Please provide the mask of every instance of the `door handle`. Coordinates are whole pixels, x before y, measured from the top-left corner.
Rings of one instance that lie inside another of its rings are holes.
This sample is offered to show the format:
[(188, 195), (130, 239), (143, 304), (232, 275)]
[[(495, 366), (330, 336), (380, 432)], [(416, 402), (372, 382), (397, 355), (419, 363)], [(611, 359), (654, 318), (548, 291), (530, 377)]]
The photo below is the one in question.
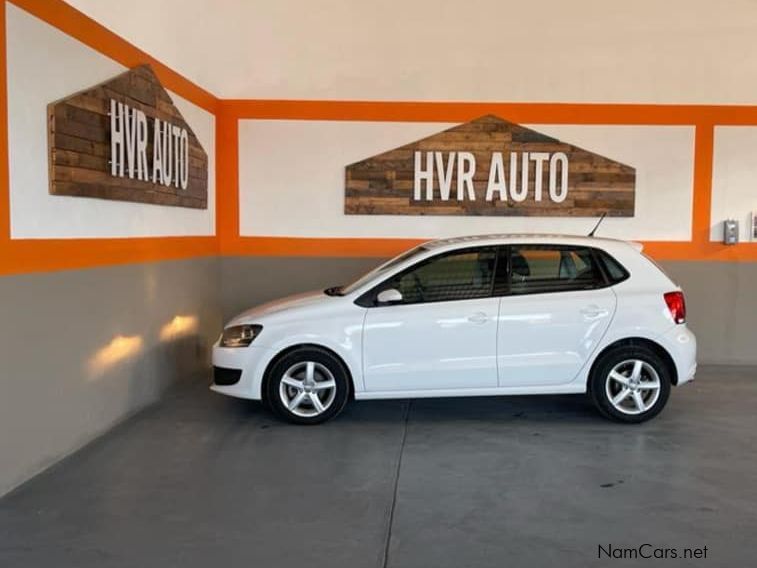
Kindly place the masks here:
[(468, 321), (475, 324), (482, 324), (488, 321), (488, 318), (486, 314), (482, 312), (476, 312), (468, 317)]
[(585, 318), (590, 319), (597, 319), (608, 315), (609, 311), (598, 306), (594, 305), (590, 305), (581, 309), (580, 312)]

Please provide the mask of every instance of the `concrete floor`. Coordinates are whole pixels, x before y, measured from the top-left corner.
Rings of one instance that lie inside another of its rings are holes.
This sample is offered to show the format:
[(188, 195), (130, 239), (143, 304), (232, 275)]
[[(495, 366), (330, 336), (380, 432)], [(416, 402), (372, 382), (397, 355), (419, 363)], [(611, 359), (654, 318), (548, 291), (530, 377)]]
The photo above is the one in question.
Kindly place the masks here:
[(337, 421), (318, 427), (295, 427), (276, 421), (258, 404), (215, 396), (199, 382), (178, 387), (170, 396), (0, 500), (0, 567), (62, 568), (255, 566), (288, 567), (479, 567), (655, 565), (658, 561), (598, 560), (598, 546), (635, 547), (646, 543), (667, 548), (707, 547), (707, 560), (676, 562), (686, 566), (747, 566), (757, 549), (757, 368), (702, 368), (696, 383), (673, 391), (668, 408), (654, 422), (639, 426), (620, 426), (601, 419), (583, 396), (391, 401), (353, 403)]

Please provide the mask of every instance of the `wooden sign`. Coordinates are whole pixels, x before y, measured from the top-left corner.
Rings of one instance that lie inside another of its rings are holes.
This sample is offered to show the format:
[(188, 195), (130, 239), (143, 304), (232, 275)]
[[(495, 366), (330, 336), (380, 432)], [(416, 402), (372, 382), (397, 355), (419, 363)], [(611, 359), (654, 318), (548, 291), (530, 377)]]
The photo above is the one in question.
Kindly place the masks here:
[(149, 66), (143, 65), (122, 74), (111, 80), (48, 105), (49, 191), (54, 195), (89, 197), (195, 208), (207, 209), (208, 158), (199, 141)]
[(628, 217), (634, 215), (635, 185), (635, 168), (494, 116), (488, 115), (457, 126), (435, 135), (347, 166), (345, 186), (345, 214), (406, 215), (573, 216), (595, 217), (601, 215)]

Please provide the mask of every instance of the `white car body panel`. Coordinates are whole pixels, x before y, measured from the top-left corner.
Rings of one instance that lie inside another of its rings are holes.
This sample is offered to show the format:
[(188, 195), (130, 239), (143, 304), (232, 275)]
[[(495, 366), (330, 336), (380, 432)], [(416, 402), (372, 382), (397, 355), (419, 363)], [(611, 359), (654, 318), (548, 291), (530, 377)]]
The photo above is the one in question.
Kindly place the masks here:
[(568, 384), (576, 378), (584, 364), (597, 348), (605, 334), (615, 313), (616, 297), (611, 288), (603, 289), (526, 295), (507, 296), (501, 297), (497, 349), (500, 387), (518, 387)]
[[(640, 254), (637, 243), (598, 238), (530, 235), (497, 235), (426, 242), (427, 250), (401, 262), (374, 270), (359, 286), (344, 296), (329, 296), (321, 292), (302, 294), (262, 305), (238, 315), (226, 325), (258, 324), (264, 329), (247, 348), (225, 348), (216, 343), (213, 348), (213, 366), (243, 370), (239, 382), (229, 386), (212, 385), (213, 391), (237, 397), (259, 400), (266, 368), (282, 350), (302, 344), (318, 345), (331, 350), (341, 358), (352, 377), (355, 399), (581, 393), (586, 391), (587, 381), (594, 360), (606, 347), (621, 339), (638, 338), (650, 340), (664, 348), (675, 364), (678, 385), (693, 379), (696, 368), (696, 339), (686, 325), (674, 323), (662, 295), (678, 289), (649, 259)], [(370, 307), (356, 306), (355, 300), (387, 278), (420, 261), (444, 252), (471, 247), (512, 244), (535, 244), (589, 246), (607, 252), (629, 271), (629, 279), (609, 287), (577, 292), (507, 296), (433, 303)]]
[(481, 388), (496, 388), (498, 384), (496, 353), (497, 325), (499, 297), (368, 308), (364, 328), (364, 378), (366, 391), (412, 391)]

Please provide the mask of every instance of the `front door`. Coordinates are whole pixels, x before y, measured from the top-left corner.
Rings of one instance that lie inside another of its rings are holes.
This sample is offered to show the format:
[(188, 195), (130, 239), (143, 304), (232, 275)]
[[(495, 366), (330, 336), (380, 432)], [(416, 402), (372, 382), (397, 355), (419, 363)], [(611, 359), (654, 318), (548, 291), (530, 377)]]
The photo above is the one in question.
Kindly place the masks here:
[(498, 350), (499, 386), (504, 387), (520, 387), (564, 384), (572, 381), (597, 347), (608, 328), (615, 311), (616, 297), (612, 289), (606, 286), (594, 255), (588, 247), (510, 246), (510, 278), (509, 293), (501, 298), (497, 346)]
[(365, 385), (367, 390), (375, 392), (485, 388), (497, 386), (496, 338), (499, 298), (491, 297), (497, 253), (496, 247), (479, 247), (441, 254), (423, 261), (382, 283), (375, 292), (394, 288), (401, 293), (403, 299), (391, 305), (376, 305), (367, 309), (363, 335)]

